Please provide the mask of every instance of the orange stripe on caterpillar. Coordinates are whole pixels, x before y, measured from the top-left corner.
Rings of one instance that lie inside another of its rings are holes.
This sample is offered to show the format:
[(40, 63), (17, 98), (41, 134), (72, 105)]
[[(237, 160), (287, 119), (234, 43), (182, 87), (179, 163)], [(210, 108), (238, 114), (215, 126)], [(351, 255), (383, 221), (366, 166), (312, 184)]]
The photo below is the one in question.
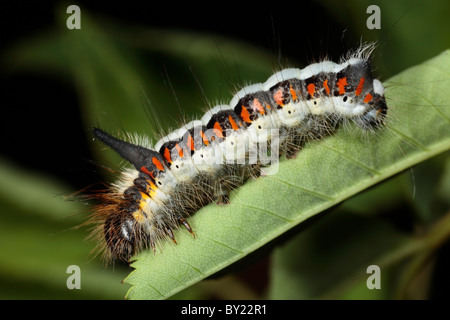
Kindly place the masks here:
[(315, 90), (315, 85), (312, 83), (311, 83), (307, 86), (307, 90), (311, 98), (315, 97), (314, 96), (315, 91), (316, 89)]
[(345, 86), (348, 86), (347, 79), (348, 78), (344, 77), (339, 79), (338, 80), (337, 85), (339, 89), (339, 93), (340, 95), (345, 93), (346, 89), (345, 91)]
[(167, 163), (172, 163), (171, 155), (170, 150), (166, 147), (164, 151), (164, 156), (163, 154), (164, 158), (169, 162)]
[(153, 157), (152, 160), (153, 164), (157, 167), (158, 170), (163, 171), (164, 171), (164, 167), (160, 161), (155, 157)]
[(207, 147), (210, 143), (208, 139), (203, 131), (204, 130), (200, 131), (200, 134), (202, 138), (203, 142)]
[(263, 114), (264, 116), (265, 112), (264, 108), (261, 104), (258, 99), (255, 98), (253, 101), (253, 104), (262, 116)]
[(330, 93), (330, 89), (328, 85), (328, 79), (326, 79), (323, 83), (323, 87), (324, 87), (327, 94), (328, 96)]
[(134, 211), (132, 215), (135, 220), (139, 223), (143, 223), (144, 222), (146, 218), (145, 214), (143, 214), (142, 210), (139, 209), (139, 210)]
[(140, 168), (141, 172), (142, 172), (148, 175), (149, 176), (153, 176), (153, 172), (151, 172), (144, 166), (143, 166)]
[(363, 102), (366, 103), (370, 102), (373, 98), (373, 97), (369, 92), (365, 97)]
[(214, 131), (217, 136), (218, 137), (222, 138), (223, 136), (223, 131), (222, 127), (221, 127), (219, 122), (216, 121), (214, 124)]
[(192, 134), (189, 134), (187, 140), (187, 146), (191, 151), (195, 151), (195, 146), (194, 141), (191, 135)]
[(292, 97), (293, 100), (296, 101), (297, 101), (298, 97), (296, 92), (293, 88), (291, 84), (290, 89), (290, 93)]
[[(153, 198), (157, 189), (157, 186), (152, 182), (154, 181), (149, 180), (145, 181), (148, 183), (148, 187), (146, 189), (146, 193), (152, 198)], [(154, 180), (154, 177), (153, 178)]]
[(175, 144), (175, 147), (177, 151), (180, 158), (183, 158), (184, 154), (183, 150), (182, 146), (181, 148), (179, 144)]
[(252, 122), (250, 118), (250, 115), (248, 111), (245, 106), (242, 106), (241, 113), (240, 115), (244, 122), (245, 121), (246, 123), (250, 123)]
[(238, 130), (239, 128), (239, 127), (231, 115), (230, 114), (228, 118), (233, 130)]
[(355, 92), (355, 95), (358, 96), (362, 93), (363, 88), (365, 80), (365, 78), (361, 78)]
[(282, 106), (284, 105), (283, 92), (283, 90), (281, 89), (277, 90), (273, 95), (273, 97), (275, 101), (278, 104), (276, 105)]

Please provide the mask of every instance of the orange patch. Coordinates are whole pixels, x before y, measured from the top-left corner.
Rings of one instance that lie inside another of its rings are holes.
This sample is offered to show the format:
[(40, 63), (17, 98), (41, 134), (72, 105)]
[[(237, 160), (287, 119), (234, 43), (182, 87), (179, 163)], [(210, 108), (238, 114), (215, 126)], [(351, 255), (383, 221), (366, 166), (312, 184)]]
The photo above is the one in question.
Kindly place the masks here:
[(209, 141), (203, 131), (200, 131), (201, 136), (203, 141), (206, 146), (210, 145), (209, 144)]
[(146, 189), (146, 192), (150, 195), (148, 196), (153, 197), (155, 194), (156, 189), (157, 191), (157, 187), (151, 180), (147, 180), (148, 184), (149, 184), (149, 188)]
[(328, 85), (328, 79), (326, 79), (323, 83), (323, 87), (324, 87), (327, 94), (329, 95), (330, 93), (330, 89)]
[[(143, 215), (140, 210), (135, 210), (137, 211), (133, 212), (133, 218), (139, 223), (143, 223), (144, 219), (145, 219)], [(140, 207), (142, 208), (143, 205), (142, 202), (141, 200)]]
[(273, 96), (274, 99), (277, 104), (277, 105), (282, 106), (283, 106), (283, 90), (281, 89), (279, 89)]
[(187, 141), (187, 147), (191, 150), (195, 150), (194, 140), (193, 139), (189, 133)]
[(180, 158), (182, 158), (184, 155), (182, 147), (181, 148), (179, 144), (176, 144), (175, 147), (177, 151)]
[(344, 94), (346, 90), (345, 91), (345, 86), (347, 86), (348, 85), (346, 77), (342, 78), (340, 78), (337, 83), (337, 85), (339, 89), (339, 94)]
[(366, 103), (370, 102), (372, 99), (373, 97), (369, 92), (365, 97), (363, 102)]
[(360, 78), (360, 80), (355, 92), (355, 95), (358, 96), (362, 93), (363, 87), (365, 80), (365, 78)]
[(292, 98), (295, 102), (298, 98), (296, 91), (294, 90), (292, 86), (290, 86), (290, 93), (292, 97)]
[(170, 151), (168, 148), (165, 148), (164, 153), (164, 158), (170, 163), (172, 163)]
[(248, 123), (249, 123), (253, 122), (250, 120), (250, 116), (248, 112), (248, 111), (245, 106), (242, 106), (241, 114), (240, 115), (243, 120), (244, 121)]
[(239, 128), (239, 127), (231, 115), (229, 115), (229, 120), (233, 130), (238, 130)]
[(215, 134), (219, 137), (223, 137), (223, 131), (221, 127), (219, 122), (215, 122), (214, 126), (214, 130)]
[(139, 205), (141, 209), (144, 209), (146, 206), (149, 199), (149, 196), (145, 193), (142, 192), (140, 193), (142, 198), (140, 201)]
[(158, 170), (163, 171), (164, 171), (164, 168), (161, 162), (155, 157), (153, 157), (152, 160), (153, 164), (157, 167)]
[(151, 172), (144, 166), (143, 165), (140, 169), (142, 172), (150, 176), (153, 176), (153, 172)]
[(147, 201), (149, 198), (149, 197), (146, 193), (142, 192), (140, 192), (140, 194), (143, 200)]
[(260, 113), (260, 114), (264, 115), (265, 113), (264, 107), (261, 104), (258, 99), (255, 98), (253, 101), (253, 104)]
[(307, 90), (310, 96), (313, 97), (316, 89), (315, 90), (315, 85), (312, 83), (307, 86)]

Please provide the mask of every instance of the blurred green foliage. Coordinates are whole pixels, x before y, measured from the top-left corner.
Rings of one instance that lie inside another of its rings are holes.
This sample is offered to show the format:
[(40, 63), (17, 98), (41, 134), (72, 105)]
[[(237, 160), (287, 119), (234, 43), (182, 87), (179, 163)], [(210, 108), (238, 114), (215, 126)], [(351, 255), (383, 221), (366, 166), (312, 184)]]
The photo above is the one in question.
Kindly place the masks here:
[[(208, 99), (229, 100), (234, 85), (264, 81), (272, 72), (275, 56), (247, 44), (213, 35), (176, 30), (148, 29), (132, 26), (122, 26), (110, 21), (91, 17), (89, 12), (83, 11), (83, 30), (69, 33), (65, 26), (65, 7), (55, 9), (59, 20), (54, 28), (18, 43), (3, 54), (2, 61), (10, 71), (25, 70), (49, 73), (72, 81), (80, 98), (80, 107), (86, 128), (98, 123), (111, 132), (130, 131), (148, 135), (175, 127), (178, 119), (166, 115), (181, 114), (168, 80), (173, 84), (175, 93), (187, 118), (201, 114), (201, 109), (207, 106), (201, 90)], [(261, 294), (236, 275), (229, 275), (221, 280), (206, 280), (178, 294), (173, 298), (270, 298), (274, 299), (327, 298), (387, 299), (396, 298), (428, 298), (439, 250), (447, 238), (450, 190), (450, 159), (447, 153), (423, 163), (404, 173), (347, 201), (331, 214), (325, 216), (273, 252), (270, 259), (269, 282)], [(1, 160), (0, 165), (0, 244), (0, 297), (4, 299), (121, 299), (130, 287), (121, 283), (130, 270), (119, 266), (107, 269), (89, 255), (93, 245), (84, 241), (88, 230), (73, 228), (85, 220), (88, 207), (84, 202), (68, 200), (65, 196), (75, 191), (56, 177), (45, 176)], [(386, 78), (442, 52), (449, 44), (448, 1), (413, 2), (395, 1), (352, 1), (340, 2), (323, 0), (319, 2), (354, 32), (363, 34), (364, 41), (383, 39), (375, 56), (379, 73)], [(370, 3), (381, 6), (383, 28), (378, 32), (368, 32), (360, 15)], [(382, 290), (367, 290), (365, 269), (370, 263), (382, 266)], [(82, 290), (68, 290), (66, 286), (66, 267), (75, 264), (82, 269)], [(122, 160), (113, 153), (94, 144), (93, 149), (99, 162), (114, 167)], [(162, 124), (148, 120), (159, 113)], [(450, 76), (446, 70), (441, 70), (448, 81)]]

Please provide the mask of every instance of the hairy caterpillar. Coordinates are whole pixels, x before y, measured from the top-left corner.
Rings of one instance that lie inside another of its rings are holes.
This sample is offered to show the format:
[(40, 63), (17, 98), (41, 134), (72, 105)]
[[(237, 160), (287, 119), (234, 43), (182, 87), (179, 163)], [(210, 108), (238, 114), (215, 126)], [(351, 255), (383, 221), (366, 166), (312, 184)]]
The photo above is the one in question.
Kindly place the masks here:
[(201, 119), (192, 121), (158, 141), (153, 147), (147, 143), (123, 141), (98, 128), (94, 129), (95, 137), (116, 151), (135, 167), (123, 172), (121, 179), (112, 186), (108, 192), (99, 196), (101, 203), (95, 207), (91, 222), (98, 224), (93, 235), (100, 240), (106, 259), (117, 259), (127, 261), (138, 251), (148, 248), (155, 250), (157, 242), (168, 238), (176, 243), (173, 231), (182, 225), (194, 235), (193, 231), (186, 219), (200, 208), (211, 202), (227, 203), (229, 192), (251, 178), (259, 176), (264, 167), (278, 160), (279, 155), (294, 156), (308, 140), (321, 138), (332, 133), (340, 125), (347, 122), (353, 122), (364, 130), (372, 130), (383, 126), (387, 110), (382, 83), (372, 77), (370, 57), (375, 45), (371, 44), (362, 46), (338, 63), (324, 61), (310, 65), (303, 69), (284, 69), (271, 76), (266, 82), (244, 87), (235, 94), (228, 105), (219, 105), (206, 112)]

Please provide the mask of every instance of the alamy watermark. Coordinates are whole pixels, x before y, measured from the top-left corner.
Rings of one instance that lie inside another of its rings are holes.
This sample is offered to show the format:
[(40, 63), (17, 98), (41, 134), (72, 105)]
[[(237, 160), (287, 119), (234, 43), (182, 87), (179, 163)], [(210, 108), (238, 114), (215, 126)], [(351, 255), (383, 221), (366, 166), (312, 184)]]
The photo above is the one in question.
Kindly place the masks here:
[(66, 272), (68, 274), (72, 274), (67, 278), (66, 282), (66, 285), (69, 290), (77, 289), (81, 289), (81, 270), (79, 266), (75, 265), (71, 265), (67, 267)]
[(381, 270), (379, 266), (377, 265), (371, 265), (367, 267), (366, 272), (366, 273), (371, 275), (366, 279), (366, 285), (369, 290), (377, 289), (381, 289)]
[(366, 21), (366, 25), (368, 29), (372, 30), (373, 29), (381, 29), (381, 10), (379, 6), (375, 5), (370, 5), (369, 7), (368, 5), (366, 12), (367, 14), (371, 14)]
[(67, 28), (71, 30), (76, 29), (81, 29), (81, 11), (79, 6), (75, 5), (71, 5), (67, 7), (66, 12), (66, 13), (71, 15), (67, 18), (66, 23)]

